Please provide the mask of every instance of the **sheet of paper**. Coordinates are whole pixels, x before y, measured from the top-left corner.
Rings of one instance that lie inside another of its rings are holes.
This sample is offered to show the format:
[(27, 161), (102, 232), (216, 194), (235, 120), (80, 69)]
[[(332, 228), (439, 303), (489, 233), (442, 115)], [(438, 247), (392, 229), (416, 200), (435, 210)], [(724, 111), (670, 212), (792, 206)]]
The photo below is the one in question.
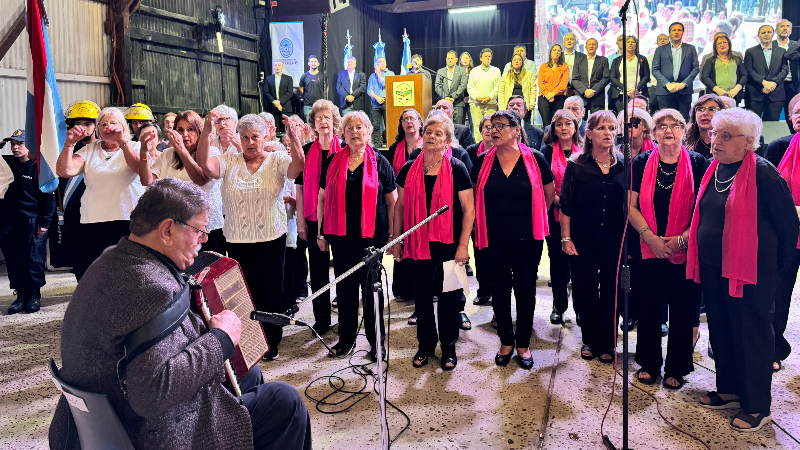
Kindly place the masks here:
[(75, 407), (81, 411), (88, 412), (88, 409), (83, 399), (67, 392), (62, 391), (68, 402), (71, 406)]
[(469, 297), (469, 285), (466, 273), (466, 269), (465, 266), (457, 264), (454, 259), (443, 263), (444, 280), (443, 281), (443, 292), (449, 292), (463, 288), (465, 297)]

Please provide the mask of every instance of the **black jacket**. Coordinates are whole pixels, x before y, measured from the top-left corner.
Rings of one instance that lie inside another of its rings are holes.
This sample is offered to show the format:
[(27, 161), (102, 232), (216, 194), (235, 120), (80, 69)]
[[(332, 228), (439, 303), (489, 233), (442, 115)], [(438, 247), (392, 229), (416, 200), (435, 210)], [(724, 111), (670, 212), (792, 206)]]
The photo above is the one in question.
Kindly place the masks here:
[[(623, 84), (620, 80), (621, 74), (621, 64), (626, 55), (623, 55), (614, 59), (609, 72), (610, 81), (613, 87), (610, 90), (612, 99), (616, 99), (622, 95)], [(636, 86), (637, 93), (648, 96), (648, 92), (647, 85), (650, 80), (650, 68), (647, 58), (640, 54), (637, 55), (639, 62), (639, 80)]]
[(475, 143), (474, 139), (474, 135), (471, 128), (465, 125), (455, 124), (455, 138), (458, 140), (460, 147), (465, 148)]
[(39, 189), (38, 165), (34, 159), (21, 164), (17, 158), (7, 156), (5, 159), (14, 174), (14, 180), (9, 186), (4, 198), (0, 202), (0, 221), (11, 221), (19, 219), (29, 219), (36, 218), (36, 227), (49, 228), (54, 217), (56, 204), (54, 194), (45, 194)]
[[(717, 86), (716, 81), (716, 74), (715, 67), (716, 57), (712, 56), (705, 61), (702, 66), (700, 78), (702, 83), (706, 86), (707, 93), (714, 93), (713, 88)], [(737, 83), (743, 87), (745, 87), (748, 79), (747, 75), (747, 71), (742, 61), (737, 61)], [(737, 104), (741, 101), (744, 95), (744, 90), (743, 88), (735, 98)]]
[[(784, 80), (789, 72), (789, 68), (785, 57), (785, 50), (780, 47), (773, 45), (771, 61), (768, 69), (761, 45), (759, 44), (746, 50), (745, 54), (744, 63), (747, 73), (748, 78), (747, 83), (747, 89), (750, 101), (763, 101), (768, 100), (773, 102), (784, 101), (785, 97), (784, 84)], [(763, 87), (761, 82), (765, 80), (777, 83), (776, 89), (767, 95), (762, 92)]]
[[(587, 108), (590, 108), (595, 102), (604, 104), (605, 100), (602, 93), (610, 81), (610, 70), (607, 57), (596, 55), (591, 74), (588, 74), (588, 56), (580, 59), (576, 58), (573, 73), (572, 85), (581, 97), (583, 97)], [(589, 88), (596, 92), (592, 98), (585, 98), (585, 92)]]
[[(266, 90), (265, 95), (268, 105), (270, 111), (277, 111), (272, 102), (279, 99), (283, 109), (280, 114), (290, 115), (293, 111), (292, 107), (293, 89), (293, 81), (292, 77), (284, 73), (281, 77), (279, 90), (276, 94), (275, 87), (275, 74), (268, 76), (265, 81)], [(275, 116), (277, 121), (279, 116)]]

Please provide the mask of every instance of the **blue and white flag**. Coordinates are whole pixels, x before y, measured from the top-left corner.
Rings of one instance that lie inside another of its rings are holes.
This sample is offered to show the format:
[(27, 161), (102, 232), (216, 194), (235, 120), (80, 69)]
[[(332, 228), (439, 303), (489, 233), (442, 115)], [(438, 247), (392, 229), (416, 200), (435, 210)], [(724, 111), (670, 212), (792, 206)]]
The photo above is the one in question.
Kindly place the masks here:
[(27, 29), (29, 40), (27, 75), (26, 147), (33, 153), (38, 164), (39, 185), (42, 192), (51, 193), (59, 186), (59, 180), (55, 173), (56, 161), (66, 139), (66, 123), (54, 72), (48, 33), (46, 12), (41, 8), (39, 0), (27, 0)]
[(381, 38), (380, 29), (379, 30), (379, 37), (378, 41), (373, 46), (375, 53), (373, 65), (373, 70), (375, 65), (378, 63), (378, 59), (382, 57), (385, 58), (385, 53), (384, 49), (386, 44), (382, 42)]
[(347, 40), (347, 43), (344, 48), (343, 68), (346, 70), (348, 69), (348, 59), (352, 57), (352, 50), (354, 46), (350, 42), (351, 36), (348, 28), (346, 36)]
[(304, 39), (303, 22), (270, 22), (270, 36), (273, 62), (269, 66), (278, 61), (282, 62), (284, 67), (283, 74), (289, 75), (292, 79), (295, 87), (299, 86), (300, 79), (302, 75), (306, 70), (306, 63), (304, 49)]
[(401, 75), (406, 75), (412, 67), (411, 60), (410, 40), (405, 29), (403, 37), (404, 47), (401, 64)]

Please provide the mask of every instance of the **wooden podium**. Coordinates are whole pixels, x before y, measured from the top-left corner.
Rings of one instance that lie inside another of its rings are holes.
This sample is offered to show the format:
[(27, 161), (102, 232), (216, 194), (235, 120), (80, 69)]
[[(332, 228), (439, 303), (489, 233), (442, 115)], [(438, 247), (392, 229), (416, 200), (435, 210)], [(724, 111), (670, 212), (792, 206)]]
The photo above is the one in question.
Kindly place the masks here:
[(432, 92), (431, 81), (421, 73), (413, 75), (391, 76), (386, 77), (386, 136), (389, 143), (393, 142), (400, 119), (401, 113), (406, 109), (412, 108), (417, 110), (424, 120), (432, 108)]

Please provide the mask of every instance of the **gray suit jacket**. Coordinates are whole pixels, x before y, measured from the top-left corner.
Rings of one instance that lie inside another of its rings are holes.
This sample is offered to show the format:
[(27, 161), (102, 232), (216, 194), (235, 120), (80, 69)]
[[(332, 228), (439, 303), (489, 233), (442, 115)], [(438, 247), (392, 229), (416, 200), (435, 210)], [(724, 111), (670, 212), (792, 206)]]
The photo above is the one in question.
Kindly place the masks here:
[(674, 80), (671, 43), (657, 48), (653, 57), (652, 76), (657, 79), (656, 95), (669, 95), (670, 93), (666, 88), (666, 84), (672, 82), (678, 82), (685, 83), (686, 87), (674, 94), (693, 94), (693, 83), (700, 71), (698, 58), (696, 49), (692, 44), (681, 43), (681, 60), (678, 78)]
[[(60, 374), (64, 381), (80, 389), (107, 395), (135, 448), (158, 449), (228, 449), (253, 448), (251, 421), (247, 410), (221, 383), (225, 380), (222, 345), (216, 336), (211, 333), (193, 307), (180, 326), (172, 334), (131, 361), (127, 367), (128, 401), (123, 397), (117, 378), (117, 362), (123, 355), (122, 339), (163, 311), (173, 302), (173, 295), (181, 290), (181, 286), (167, 267), (145, 248), (124, 238), (115, 247), (111, 247), (92, 264), (76, 289), (64, 316), (61, 345), (62, 368)], [(50, 427), (49, 440), (51, 448), (78, 448), (75, 429), (66, 400), (62, 395)]]
[[(438, 70), (436, 75), (435, 86), (435, 91), (440, 100), (449, 97), (454, 99), (454, 106), (463, 106), (467, 87), (468, 77), (465, 67), (455, 66), (452, 75), (446, 67)], [(449, 89), (445, 89), (445, 79), (451, 79)]]

